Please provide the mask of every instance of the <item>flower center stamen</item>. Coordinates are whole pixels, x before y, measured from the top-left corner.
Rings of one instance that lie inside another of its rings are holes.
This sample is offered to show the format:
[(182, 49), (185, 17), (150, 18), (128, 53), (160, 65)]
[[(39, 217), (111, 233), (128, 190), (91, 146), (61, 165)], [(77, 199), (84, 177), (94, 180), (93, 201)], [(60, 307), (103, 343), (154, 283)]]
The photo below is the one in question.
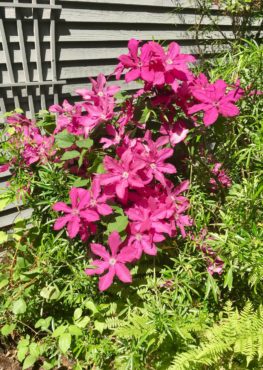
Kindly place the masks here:
[(79, 210), (75, 208), (71, 210), (73, 211), (71, 212), (73, 216), (75, 216), (79, 215)]
[(111, 259), (110, 257), (109, 264), (113, 266), (114, 265), (116, 264), (116, 259), (112, 258)]
[(95, 199), (91, 199), (90, 202), (91, 206), (96, 206), (96, 200)]
[(129, 177), (129, 173), (127, 172), (123, 172), (122, 176), (125, 180), (126, 179)]

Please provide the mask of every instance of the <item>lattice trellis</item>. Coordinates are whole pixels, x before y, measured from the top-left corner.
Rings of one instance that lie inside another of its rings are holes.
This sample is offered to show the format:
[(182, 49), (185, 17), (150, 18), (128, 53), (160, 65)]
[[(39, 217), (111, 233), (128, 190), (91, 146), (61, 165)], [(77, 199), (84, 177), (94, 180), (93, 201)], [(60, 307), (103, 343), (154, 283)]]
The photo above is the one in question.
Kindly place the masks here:
[[(22, 3), (17, 0), (13, 0), (13, 2), (0, 2), (0, 33), (2, 48), (2, 57), (0, 63), (7, 68), (1, 69), (2, 74), (0, 82), (0, 107), (2, 114), (13, 108), (21, 108), (27, 111), (28, 116), (33, 116), (37, 109), (47, 109), (47, 95), (44, 90), (51, 88), (54, 99), (54, 103), (58, 103), (58, 89), (59, 85), (65, 84), (65, 81), (58, 80), (57, 73), (56, 42), (56, 18), (62, 6), (55, 4), (55, 0), (48, 0), (44, 3), (39, 3), (35, 0), (26, 3)], [(51, 75), (44, 76), (43, 69), (44, 60), (41, 51), (42, 42), (41, 35), (42, 24), (49, 29), (49, 37), (50, 59), (48, 62), (51, 68)], [(36, 72), (34, 76), (28, 54), (27, 46), (29, 38), (28, 35), (28, 26), (31, 22), (32, 34), (29, 42), (34, 45), (30, 52), (34, 52), (35, 57), (34, 62)], [(17, 70), (17, 64), (14, 59), (15, 52), (11, 47), (11, 43), (18, 45), (21, 59), (19, 62), (22, 66), (22, 79)], [(49, 12), (48, 25), (46, 16), (44, 24), (42, 17), (43, 12)], [(9, 104), (5, 103), (9, 100)], [(29, 106), (25, 109), (25, 105)]]

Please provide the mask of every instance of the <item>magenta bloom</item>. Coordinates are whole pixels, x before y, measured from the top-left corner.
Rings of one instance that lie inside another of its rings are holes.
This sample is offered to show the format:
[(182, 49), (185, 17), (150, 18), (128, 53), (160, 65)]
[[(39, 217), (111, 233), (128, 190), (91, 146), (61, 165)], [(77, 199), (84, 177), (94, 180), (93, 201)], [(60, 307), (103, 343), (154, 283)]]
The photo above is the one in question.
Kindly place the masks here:
[(86, 269), (85, 272), (88, 275), (103, 274), (107, 270), (109, 271), (104, 275), (99, 278), (99, 290), (103, 291), (107, 289), (112, 285), (115, 274), (123, 283), (128, 283), (132, 282), (132, 278), (130, 272), (125, 264), (134, 260), (134, 251), (129, 247), (122, 247), (122, 241), (117, 231), (113, 231), (109, 237), (108, 241), (111, 252), (111, 254), (107, 251), (105, 247), (100, 244), (91, 243), (91, 249), (94, 254), (99, 256), (102, 259), (93, 260), (92, 264), (97, 268), (93, 269)]
[(55, 151), (53, 147), (54, 141), (54, 137), (52, 136), (49, 137), (40, 135), (41, 134), (33, 134), (35, 135), (31, 138), (33, 139), (26, 139), (24, 143), (24, 149), (22, 153), (22, 157), (24, 158), (26, 165), (30, 165), (36, 162), (46, 163), (49, 157), (55, 154)]
[(101, 73), (97, 76), (97, 80), (91, 78), (92, 87), (92, 91), (85, 88), (76, 90), (76, 93), (82, 96), (84, 100), (92, 100), (96, 103), (98, 103), (101, 98), (110, 98), (114, 96), (120, 89), (121, 88), (115, 85), (109, 86), (106, 87), (106, 80), (105, 76)]
[(109, 124), (107, 124), (106, 127), (107, 132), (109, 136), (112, 136), (112, 138), (110, 138), (104, 137), (100, 139), (100, 143), (104, 143), (103, 148), (104, 149), (106, 149), (112, 146), (116, 146), (116, 145), (120, 144), (121, 141), (123, 136), (124, 136), (124, 128), (123, 126), (119, 128), (119, 130), (116, 129), (113, 125)]
[(184, 141), (189, 131), (189, 130), (186, 125), (186, 123), (182, 120), (178, 120), (178, 121), (172, 124), (164, 123), (160, 129), (160, 133), (164, 134), (167, 139), (167, 144), (169, 141), (171, 145), (174, 146), (182, 141)]
[(139, 231), (138, 225), (134, 223), (130, 223), (130, 230), (131, 234), (129, 238), (128, 245), (135, 249), (135, 257), (136, 259), (140, 259), (142, 255), (143, 251), (146, 254), (151, 255), (155, 255), (157, 254), (157, 250), (156, 246), (153, 242), (154, 236), (154, 232), (143, 232)]
[[(99, 214), (105, 216), (110, 214), (113, 212), (112, 209), (106, 202), (108, 198), (106, 194), (101, 194), (101, 191), (100, 182), (99, 178), (95, 178), (92, 182), (91, 187), (91, 189), (89, 193), (90, 195), (89, 204), (91, 208), (96, 210)], [(88, 200), (88, 195), (87, 198)]]
[(94, 210), (90, 209), (90, 194), (87, 190), (80, 188), (73, 188), (69, 192), (72, 208), (63, 202), (58, 202), (53, 205), (53, 210), (57, 211), (61, 211), (65, 213), (65, 215), (57, 219), (54, 225), (54, 230), (59, 230), (63, 228), (67, 223), (67, 230), (70, 238), (74, 238), (78, 233), (81, 227), (83, 222), (91, 222), (98, 221), (99, 217), (98, 213)]
[(128, 187), (135, 188), (141, 188), (145, 185), (138, 173), (139, 170), (145, 167), (145, 165), (142, 161), (137, 159), (133, 157), (131, 150), (126, 150), (121, 157), (121, 161), (119, 162), (111, 157), (105, 155), (104, 162), (104, 166), (108, 173), (100, 175), (100, 181), (101, 185), (115, 185), (117, 197), (122, 200), (126, 199), (128, 191)]
[(10, 164), (2, 164), (4, 165), (0, 165), (0, 173), (6, 172), (9, 168), (10, 166)]
[[(221, 169), (222, 165), (222, 163), (216, 163), (213, 167), (211, 171), (216, 177), (218, 182), (220, 183), (222, 187), (227, 188), (229, 188), (232, 184), (230, 177), (227, 175), (224, 169)], [(209, 182), (212, 186), (212, 190), (214, 190), (214, 191), (218, 189), (218, 185), (215, 179), (213, 178), (211, 178)]]
[(142, 62), (138, 55), (138, 53), (139, 41), (135, 39), (130, 39), (128, 43), (129, 54), (124, 54), (122, 55), (118, 58), (120, 62), (114, 72), (116, 75), (117, 79), (119, 79), (122, 72), (125, 68), (129, 68), (131, 70), (125, 74), (125, 79), (127, 83), (137, 79), (140, 77), (141, 73)]
[(147, 166), (147, 172), (146, 172), (149, 182), (154, 178), (160, 182), (165, 187), (166, 180), (163, 173), (173, 174), (177, 172), (175, 166), (169, 163), (165, 163), (165, 160), (173, 156), (173, 148), (167, 148), (159, 149), (162, 145), (168, 141), (164, 137), (160, 137), (155, 143), (150, 137), (151, 136), (149, 131), (147, 131), (145, 137), (148, 147), (145, 144), (145, 149), (144, 153), (142, 153), (141, 157), (145, 162)]
[(204, 111), (204, 123), (206, 127), (216, 122), (219, 115), (226, 117), (233, 117), (239, 114), (239, 109), (232, 103), (236, 103), (236, 98), (232, 91), (226, 92), (227, 84), (222, 80), (218, 80), (213, 84), (212, 84), (206, 89), (199, 90), (195, 89), (192, 91), (193, 95), (200, 103), (194, 105), (188, 109), (188, 114), (193, 114), (199, 111)]

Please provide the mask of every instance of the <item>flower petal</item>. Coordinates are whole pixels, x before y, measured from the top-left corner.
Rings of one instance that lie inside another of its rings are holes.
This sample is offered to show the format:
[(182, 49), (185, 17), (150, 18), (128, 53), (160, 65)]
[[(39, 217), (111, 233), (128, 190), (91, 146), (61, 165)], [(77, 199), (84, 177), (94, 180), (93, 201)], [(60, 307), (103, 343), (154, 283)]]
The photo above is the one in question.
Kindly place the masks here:
[(79, 217), (73, 216), (72, 218), (72, 215), (68, 223), (67, 228), (68, 233), (70, 238), (74, 238), (77, 234), (79, 231), (80, 225), (80, 221)]
[(131, 283), (132, 281), (132, 277), (129, 270), (128, 269), (124, 264), (120, 263), (117, 262), (115, 266), (115, 272), (117, 276), (119, 279), (120, 280), (125, 283)]
[(114, 276), (115, 276), (115, 270), (112, 266), (109, 270), (109, 272), (103, 276), (102, 275), (99, 279), (99, 289), (100, 291), (104, 291), (106, 290), (112, 285)]
[(116, 256), (119, 249), (120, 244), (121, 246), (122, 241), (118, 232), (117, 231), (113, 231), (110, 235), (108, 239), (108, 243), (110, 247), (112, 254), (112, 256)]
[(56, 221), (54, 225), (54, 230), (58, 230), (62, 229), (71, 218), (71, 215), (67, 215), (65, 216), (59, 217)]
[(58, 202), (54, 204), (52, 208), (55, 211), (61, 211), (67, 213), (71, 213), (72, 209), (66, 204), (63, 202)]
[(97, 212), (93, 210), (87, 209), (83, 211), (80, 211), (80, 217), (83, 218), (89, 222), (91, 222), (98, 221), (100, 218)]
[(72, 188), (71, 189), (69, 195), (71, 200), (72, 206), (72, 208), (77, 208), (78, 204), (78, 189), (74, 187)]
[(97, 274), (101, 274), (109, 267), (109, 263), (104, 261), (98, 260), (93, 260), (92, 263), (93, 266), (97, 268), (91, 268), (85, 269), (85, 273), (89, 276), (91, 276)]
[(110, 258), (110, 256), (106, 249), (103, 245), (95, 243), (92, 243), (90, 244), (91, 250), (94, 254), (99, 256), (105, 260), (106, 261), (108, 261)]

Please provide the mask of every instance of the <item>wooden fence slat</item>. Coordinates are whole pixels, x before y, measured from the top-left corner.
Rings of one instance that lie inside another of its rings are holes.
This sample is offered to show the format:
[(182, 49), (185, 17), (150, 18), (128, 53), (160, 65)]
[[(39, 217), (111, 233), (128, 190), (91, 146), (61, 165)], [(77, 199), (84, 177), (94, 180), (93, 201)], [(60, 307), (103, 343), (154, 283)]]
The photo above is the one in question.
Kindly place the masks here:
[[(61, 2), (70, 3), (76, 3), (99, 4), (104, 4), (119, 5), (142, 6), (156, 7), (169, 8), (194, 8), (194, 9), (199, 7), (198, 2), (195, 0), (61, 0)], [(218, 5), (214, 4), (216, 5), (211, 5), (210, 9), (219, 9)]]
[[(65, 31), (61, 30), (61, 32), (58, 31), (58, 42), (63, 43), (72, 42), (70, 43), (83, 42), (122, 41), (127, 41), (131, 38), (136, 38), (143, 41), (155, 39), (156, 41), (160, 41), (164, 40), (169, 41), (173, 40), (178, 42), (186, 40), (190, 41), (195, 39), (196, 33), (193, 31), (180, 31), (171, 29), (171, 27), (166, 30), (146, 30), (139, 26), (137, 29), (95, 29), (71, 28), (69, 33), (65, 34)], [(199, 41), (223, 40), (227, 39), (232, 40), (234, 39), (234, 35), (233, 31), (228, 31), (222, 30), (222, 32), (216, 31), (211, 32), (207, 31), (200, 35)], [(9, 42), (14, 43), (18, 43), (19, 41), (18, 37), (12, 34), (9, 38)], [(25, 36), (26, 42), (34, 43), (34, 36), (29, 34)], [(44, 34), (43, 41), (46, 42), (50, 42), (50, 36)], [(258, 31), (251, 31), (249, 35), (255, 35)], [(60, 24), (58, 22), (58, 29), (60, 28)], [(0, 36), (0, 42), (2, 42), (1, 34)]]
[[(55, 20), (55, 16), (54, 12), (51, 13), (50, 28), (50, 41), (51, 59), (52, 79), (56, 81), (57, 80), (57, 76), (56, 57), (56, 37)], [(58, 102), (58, 97), (57, 88), (54, 84), (53, 88), (54, 90), (54, 104), (57, 104)], [(50, 0), (50, 5), (54, 6), (53, 5), (55, 4), (55, 0)]]
[(2, 215), (0, 218), (0, 228), (8, 227), (12, 225), (19, 219), (29, 219), (31, 215), (33, 210), (31, 209), (27, 209), (21, 211), (12, 213), (7, 215)]
[(39, 9), (54, 9), (58, 10), (61, 9), (61, 5), (52, 5), (52, 6), (48, 4), (41, 4), (23, 3), (19, 3), (18, 1), (14, 0), (14, 2), (0, 2), (0, 7), (8, 8), (20, 8)]
[[(5, 55), (6, 65), (9, 77), (10, 82), (14, 83), (15, 82), (13, 70), (10, 56), (9, 49), (6, 36), (3, 20), (1, 15), (0, 22), (0, 29), (1, 39), (0, 41), (2, 42), (3, 50)], [(13, 95), (14, 99), (14, 103), (16, 108), (18, 108), (20, 107), (18, 95), (16, 94), (15, 90), (12, 90)]]
[[(128, 51), (126, 42), (119, 42), (125, 46), (118, 46), (118, 47), (105, 44), (101, 46), (87, 44), (85, 48), (80, 47), (76, 46), (69, 47), (62, 45), (58, 48), (58, 58), (60, 63), (65, 62), (100, 60), (105, 60), (106, 64), (108, 59), (116, 59), (119, 55), (127, 53)], [(215, 46), (209, 44), (207, 45), (202, 45), (181, 45), (181, 52), (186, 53), (195, 54), (199, 52), (199, 47), (202, 52), (211, 53), (215, 53)], [(42, 64), (49, 62), (51, 57), (50, 50), (45, 48), (45, 44), (42, 43)], [(36, 53), (35, 49), (31, 49), (29, 52), (28, 62), (32, 63), (37, 61)], [(13, 50), (14, 60), (15, 63), (20, 63), (21, 61), (19, 50)], [(219, 52), (224, 50), (228, 47), (227, 43), (222, 45), (216, 45)], [(4, 58), (4, 51), (0, 51), (0, 65)]]
[[(42, 60), (41, 59), (41, 48), (39, 34), (39, 22), (38, 17), (37, 10), (33, 10), (33, 27), (35, 39), (35, 44), (36, 62), (38, 74), (38, 81), (41, 82), (43, 81)], [(42, 90), (41, 86), (39, 88), (40, 90), (41, 109), (46, 109), (46, 104), (45, 95)], [(32, 0), (32, 4), (36, 6), (36, 0)]]
[[(29, 82), (30, 80), (29, 72), (28, 67), (26, 53), (24, 36), (21, 17), (19, 12), (17, 10), (17, 22), (16, 20), (17, 25), (17, 29), (21, 54), (22, 62), (23, 69), (25, 78), (25, 82)], [(35, 111), (34, 110), (34, 105), (32, 93), (28, 91), (28, 102), (30, 111), (32, 116), (34, 116)], [(19, 0), (13, 0), (16, 2)]]
[[(66, 7), (62, 8), (58, 22), (65, 22), (70, 25), (72, 23), (97, 23), (130, 24), (183, 25), (193, 26), (200, 23), (205, 26), (213, 25), (222, 26), (232, 26), (232, 18), (228, 16), (221, 14), (207, 16), (199, 14), (193, 9), (191, 14), (186, 13), (182, 10), (176, 12), (172, 10), (165, 12), (156, 11), (150, 7), (147, 11), (143, 8), (143, 11), (138, 11), (138, 7), (131, 8), (132, 10), (125, 8), (121, 8), (114, 10), (88, 8), (87, 4), (83, 4), (83, 7)], [(256, 18), (251, 20), (251, 27), (259, 27), (261, 23), (261, 19)], [(11, 20), (14, 19), (13, 10), (6, 8), (6, 17)], [(33, 19), (34, 10), (33, 8), (30, 16), (27, 11), (25, 21), (27, 22)], [(42, 13), (42, 20), (50, 20), (50, 13)], [(236, 20), (242, 20), (242, 18), (236, 18)]]

